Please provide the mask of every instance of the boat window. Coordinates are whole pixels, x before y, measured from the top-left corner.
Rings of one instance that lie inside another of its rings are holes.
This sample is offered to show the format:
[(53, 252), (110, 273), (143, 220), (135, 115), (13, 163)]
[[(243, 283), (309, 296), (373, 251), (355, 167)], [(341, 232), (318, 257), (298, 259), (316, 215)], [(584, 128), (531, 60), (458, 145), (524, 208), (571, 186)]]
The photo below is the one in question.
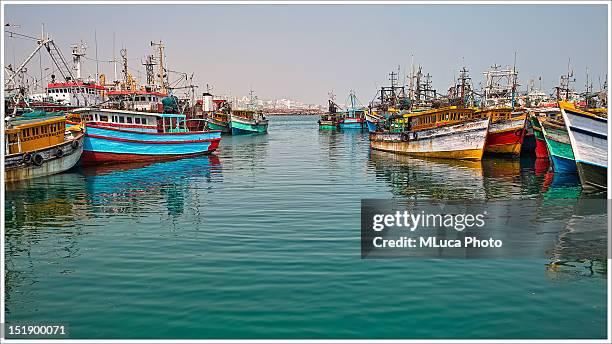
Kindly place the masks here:
[(99, 118), (100, 121), (104, 122), (108, 122), (108, 117), (103, 115), (100, 115)]
[(125, 123), (125, 118), (123, 116), (119, 116), (119, 123)]
[(140, 124), (141, 122), (139, 117), (137, 117), (134, 119), (135, 123), (136, 124)]
[(132, 122), (132, 117), (126, 117), (126, 122), (131, 124)]

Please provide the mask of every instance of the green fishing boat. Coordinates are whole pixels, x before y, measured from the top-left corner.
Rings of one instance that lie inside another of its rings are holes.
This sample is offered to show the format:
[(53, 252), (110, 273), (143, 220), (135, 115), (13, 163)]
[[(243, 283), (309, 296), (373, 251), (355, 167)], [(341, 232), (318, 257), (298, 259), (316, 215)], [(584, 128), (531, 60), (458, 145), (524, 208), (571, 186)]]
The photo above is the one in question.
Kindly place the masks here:
[(577, 173), (577, 170), (574, 156), (567, 130), (563, 121), (557, 120), (540, 120), (543, 135), (545, 139), (549, 155), (553, 165), (553, 171), (561, 173)]

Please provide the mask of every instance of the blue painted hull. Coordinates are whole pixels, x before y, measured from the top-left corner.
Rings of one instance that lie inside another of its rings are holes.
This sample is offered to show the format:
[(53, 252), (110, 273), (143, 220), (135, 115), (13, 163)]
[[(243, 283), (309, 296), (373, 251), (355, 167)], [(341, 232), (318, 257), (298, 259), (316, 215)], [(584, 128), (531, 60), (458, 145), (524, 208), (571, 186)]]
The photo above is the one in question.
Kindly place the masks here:
[(348, 123), (340, 123), (339, 125), (340, 129), (363, 129), (362, 123), (358, 122), (350, 122)]
[(554, 155), (550, 155), (550, 157), (552, 161), (553, 166), (553, 170), (558, 173), (578, 173), (575, 160), (571, 159), (569, 159)]
[(100, 163), (111, 162), (152, 161), (173, 159), (209, 153), (217, 149), (220, 139), (221, 131), (193, 132), (172, 134), (156, 133), (146, 133), (130, 131), (115, 130), (108, 128), (88, 126), (84, 143), (83, 161)]
[(241, 135), (258, 134), (265, 134), (266, 132), (257, 131), (245, 130), (238, 128), (232, 127), (231, 130), (231, 134), (234, 135)]
[(374, 122), (372, 122), (368, 120), (366, 120), (366, 122), (367, 128), (369, 132), (373, 132), (377, 130), (378, 128), (378, 124)]

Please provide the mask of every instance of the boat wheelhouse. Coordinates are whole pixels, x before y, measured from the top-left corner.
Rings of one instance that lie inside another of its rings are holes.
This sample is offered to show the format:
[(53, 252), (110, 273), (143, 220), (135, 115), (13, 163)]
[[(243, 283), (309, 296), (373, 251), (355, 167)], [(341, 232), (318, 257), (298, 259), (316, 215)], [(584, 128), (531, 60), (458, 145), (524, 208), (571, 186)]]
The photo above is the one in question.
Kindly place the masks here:
[(162, 100), (168, 95), (165, 93), (143, 89), (144, 90), (115, 90), (107, 92), (109, 103), (127, 110), (150, 112), (163, 112), (163, 107)]

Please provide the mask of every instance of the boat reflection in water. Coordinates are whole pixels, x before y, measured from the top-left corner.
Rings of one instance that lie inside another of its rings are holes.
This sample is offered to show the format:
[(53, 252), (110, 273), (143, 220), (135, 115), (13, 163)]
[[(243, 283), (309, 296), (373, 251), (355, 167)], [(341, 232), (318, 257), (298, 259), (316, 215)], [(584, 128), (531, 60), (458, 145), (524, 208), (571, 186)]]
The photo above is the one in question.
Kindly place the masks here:
[(175, 216), (183, 213), (185, 199), (187, 193), (199, 190), (196, 186), (199, 182), (209, 183), (214, 179), (220, 178), (220, 161), (216, 155), (210, 155), (167, 162), (155, 163), (134, 163), (108, 166), (102, 165), (82, 167), (81, 171), (85, 177), (86, 186), (91, 204), (103, 213), (133, 213), (137, 214), (154, 204), (158, 204), (159, 200), (164, 200), (167, 207), (168, 214)]
[(561, 231), (557, 233), (557, 240), (551, 252), (550, 261), (547, 265), (547, 275), (553, 279), (559, 279), (568, 276), (578, 276), (607, 277), (607, 208), (607, 201), (603, 198), (591, 198), (592, 194), (584, 194), (579, 198), (574, 200), (566, 199), (554, 199), (554, 206), (552, 199), (545, 200), (546, 206), (542, 208), (541, 217), (550, 216), (551, 210), (559, 207), (559, 203), (572, 203), (570, 207), (565, 207), (565, 215), (567, 219), (565, 225)]
[(385, 179), (390, 185), (394, 195), (416, 199), (485, 199), (485, 192), (483, 181), (483, 169), (480, 161), (474, 161), (443, 159), (421, 159), (384, 151), (370, 150), (370, 163), (374, 166), (377, 179)]

